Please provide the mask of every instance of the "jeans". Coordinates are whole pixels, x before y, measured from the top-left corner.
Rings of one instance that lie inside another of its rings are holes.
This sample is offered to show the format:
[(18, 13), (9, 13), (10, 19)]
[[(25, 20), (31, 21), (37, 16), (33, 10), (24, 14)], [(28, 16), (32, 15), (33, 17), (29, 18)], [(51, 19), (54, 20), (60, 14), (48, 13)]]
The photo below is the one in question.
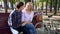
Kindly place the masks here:
[(26, 25), (21, 27), (15, 28), (13, 28), (19, 32), (21, 32), (22, 30), (23, 34), (37, 34), (35, 26), (32, 24), (26, 24)]
[(17, 28), (12, 28), (18, 31), (18, 34), (20, 34), (20, 32), (23, 32), (23, 34), (28, 34), (30, 32), (24, 27), (21, 26)]
[(24, 27), (28, 30), (28, 34), (37, 34), (35, 26), (32, 24), (26, 24)]

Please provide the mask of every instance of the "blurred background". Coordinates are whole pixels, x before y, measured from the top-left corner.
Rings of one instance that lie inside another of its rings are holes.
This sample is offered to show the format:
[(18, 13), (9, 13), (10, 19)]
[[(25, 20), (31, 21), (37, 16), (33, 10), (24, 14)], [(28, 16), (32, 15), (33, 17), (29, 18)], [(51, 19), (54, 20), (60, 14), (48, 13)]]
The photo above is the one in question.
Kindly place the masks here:
[(2, 11), (1, 10), (5, 10), (5, 12), (9, 12), (7, 11), (12, 10), (15, 8), (16, 4), (16, 2), (20, 2), (18, 1), (24, 2), (25, 5), (27, 2), (32, 2), (33, 4), (33, 10), (37, 11), (37, 10), (41, 11), (41, 10), (46, 13), (46, 15), (49, 13), (53, 13), (55, 15), (59, 15), (60, 13), (59, 14), (60, 10), (60, 0), (0, 0), (0, 8), (0, 12), (4, 12)]

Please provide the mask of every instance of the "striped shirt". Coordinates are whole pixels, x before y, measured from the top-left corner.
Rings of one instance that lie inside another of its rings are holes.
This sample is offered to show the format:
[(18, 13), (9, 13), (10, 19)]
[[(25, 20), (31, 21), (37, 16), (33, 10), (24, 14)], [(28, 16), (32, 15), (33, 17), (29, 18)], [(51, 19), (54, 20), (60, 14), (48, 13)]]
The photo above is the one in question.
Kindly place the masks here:
[(11, 26), (15, 28), (21, 25), (22, 21), (21, 23), (22, 13), (22, 11), (18, 12), (18, 10), (15, 10), (11, 12), (9, 16), (8, 21), (9, 26)]

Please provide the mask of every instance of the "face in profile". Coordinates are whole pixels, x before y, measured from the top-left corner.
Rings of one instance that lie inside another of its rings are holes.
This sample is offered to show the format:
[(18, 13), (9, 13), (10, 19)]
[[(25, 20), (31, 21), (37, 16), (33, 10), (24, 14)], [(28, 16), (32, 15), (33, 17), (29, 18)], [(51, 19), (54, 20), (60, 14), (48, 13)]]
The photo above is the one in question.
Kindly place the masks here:
[(24, 9), (24, 5), (20, 7), (22, 11)]
[(21, 10), (23, 10), (24, 9), (24, 5), (19, 8)]

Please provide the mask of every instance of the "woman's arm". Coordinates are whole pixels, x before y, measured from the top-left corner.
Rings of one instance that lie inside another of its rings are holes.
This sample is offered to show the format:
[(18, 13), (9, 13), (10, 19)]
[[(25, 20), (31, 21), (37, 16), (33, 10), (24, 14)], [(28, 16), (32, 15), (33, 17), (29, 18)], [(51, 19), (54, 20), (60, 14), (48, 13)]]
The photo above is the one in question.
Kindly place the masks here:
[(22, 12), (22, 26), (26, 26), (24, 25), (28, 23), (28, 21), (25, 21), (25, 14), (26, 13)]

